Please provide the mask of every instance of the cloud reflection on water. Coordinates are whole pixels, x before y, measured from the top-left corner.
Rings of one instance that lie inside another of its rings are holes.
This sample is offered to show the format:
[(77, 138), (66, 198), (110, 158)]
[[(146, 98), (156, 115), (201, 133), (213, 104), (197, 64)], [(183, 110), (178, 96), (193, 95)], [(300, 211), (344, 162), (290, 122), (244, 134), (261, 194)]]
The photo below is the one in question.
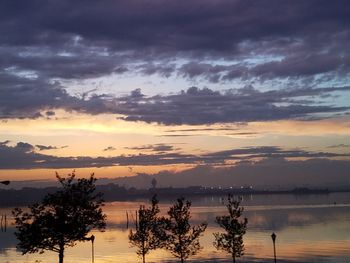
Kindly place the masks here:
[[(325, 196), (315, 196), (296, 199), (292, 196), (256, 196), (243, 202), (246, 207), (245, 216), (249, 219), (247, 236), (245, 236), (246, 254), (239, 262), (271, 262), (272, 250), (272, 243), (270, 235), (273, 231), (277, 233), (277, 255), (286, 262), (346, 262), (350, 260), (349, 236), (350, 228), (349, 222), (350, 218), (350, 194), (332, 194)], [(128, 233), (126, 226), (126, 211), (133, 213), (140, 203), (146, 200), (139, 202), (117, 202), (109, 203), (104, 207), (108, 217), (108, 230), (103, 233), (96, 233), (96, 262), (102, 263), (117, 262), (133, 263), (137, 261), (136, 255), (133, 248), (130, 248), (127, 237)], [(214, 222), (215, 216), (224, 213), (225, 209), (220, 203), (220, 198), (212, 199), (198, 199), (194, 200), (192, 209), (194, 222), (209, 221), (209, 226), (200, 243), (206, 248), (197, 256), (193, 258), (194, 262), (230, 262), (228, 257), (224, 254), (215, 250), (212, 245), (213, 239), (212, 233), (219, 231)], [(9, 226), (7, 232), (1, 233), (0, 250), (0, 261), (14, 263), (33, 262), (38, 259), (46, 263), (57, 262), (57, 254), (50, 253), (21, 256), (15, 249), (16, 241), (13, 235), (13, 226)], [(81, 263), (90, 262), (90, 243), (79, 243), (76, 247), (67, 249), (66, 259)], [(160, 250), (152, 252), (148, 258), (149, 262), (175, 262), (167, 252)], [(160, 204), (163, 214), (169, 206), (169, 202)], [(336, 205), (332, 204), (333, 200), (341, 200), (341, 204)]]

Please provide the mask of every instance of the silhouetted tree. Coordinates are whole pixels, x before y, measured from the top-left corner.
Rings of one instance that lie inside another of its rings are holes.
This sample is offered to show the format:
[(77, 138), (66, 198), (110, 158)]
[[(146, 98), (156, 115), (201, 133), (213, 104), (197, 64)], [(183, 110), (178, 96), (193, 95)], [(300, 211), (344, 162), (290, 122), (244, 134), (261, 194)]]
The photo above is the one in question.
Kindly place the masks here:
[(166, 249), (171, 252), (171, 254), (180, 259), (182, 263), (188, 258), (193, 255), (197, 254), (201, 247), (199, 242), (199, 238), (203, 233), (207, 227), (207, 223), (203, 223), (197, 226), (191, 226), (189, 221), (191, 217), (190, 212), (191, 202), (187, 201), (183, 198), (179, 198), (175, 204), (169, 209), (168, 213), (169, 217), (168, 221), (166, 225), (167, 235)]
[(240, 201), (236, 201), (230, 194), (227, 200), (228, 202), (226, 206), (228, 210), (228, 215), (220, 216), (216, 216), (216, 223), (226, 231), (223, 233), (214, 233), (215, 240), (214, 245), (218, 250), (222, 250), (227, 252), (231, 254), (232, 258), (232, 262), (235, 263), (236, 257), (241, 257), (244, 253), (244, 249), (243, 236), (246, 232), (248, 220), (245, 217), (243, 220), (239, 220), (242, 215), (244, 208), (240, 206)]
[(63, 263), (64, 253), (65, 246), (73, 246), (79, 241), (85, 241), (89, 240), (86, 236), (93, 228), (102, 231), (106, 225), (105, 221), (106, 217), (102, 210), (103, 202), (101, 193), (95, 193), (95, 184), (96, 180), (92, 174), (89, 179), (79, 179), (75, 180), (75, 174), (74, 172), (66, 178), (62, 178), (56, 173), (57, 179), (63, 188), (54, 193), (46, 195), (41, 202), (29, 206), (29, 211), (25, 212), (18, 208), (14, 209), (13, 213), (17, 230), (15, 234), (19, 242), (17, 246), (23, 254), (30, 253), (42, 253), (46, 250), (57, 252), (59, 255), (59, 263)]
[(164, 220), (158, 217), (159, 210), (157, 196), (153, 196), (150, 207), (146, 208), (142, 205), (138, 210), (138, 219), (136, 223), (136, 232), (130, 230), (129, 241), (131, 245), (137, 247), (136, 253), (142, 258), (143, 263), (147, 262), (146, 261), (146, 255), (152, 250), (163, 247), (164, 242), (165, 238), (164, 225)]

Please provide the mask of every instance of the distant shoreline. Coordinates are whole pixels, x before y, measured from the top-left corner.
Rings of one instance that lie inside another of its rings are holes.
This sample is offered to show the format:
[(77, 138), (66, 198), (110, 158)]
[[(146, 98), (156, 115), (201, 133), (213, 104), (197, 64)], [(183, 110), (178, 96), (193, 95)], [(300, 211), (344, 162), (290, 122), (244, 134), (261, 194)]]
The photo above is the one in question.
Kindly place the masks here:
[[(174, 188), (170, 187), (166, 188), (140, 189), (131, 188), (127, 189), (115, 184), (109, 184), (105, 185), (98, 185), (96, 190), (103, 193), (105, 201), (109, 202), (112, 201), (126, 201), (138, 199), (149, 199), (152, 195), (157, 194), (159, 197), (164, 199), (175, 198), (182, 196), (189, 198), (205, 196), (224, 196), (230, 194), (238, 196), (257, 195), (282, 195), (286, 194), (299, 195), (325, 195), (337, 192), (350, 192), (350, 189), (344, 190), (317, 189), (307, 188), (304, 187), (300, 188), (296, 188), (289, 190), (257, 190), (250, 188), (245, 188), (233, 189), (229, 188), (225, 189), (202, 187), (198, 186), (183, 188)], [(24, 188), (20, 190), (15, 190), (11, 189), (7, 190), (0, 190), (0, 206), (6, 207), (7, 206), (19, 206), (26, 205), (40, 201), (46, 194), (57, 191), (60, 188), (54, 187), (50, 187), (48, 188)]]

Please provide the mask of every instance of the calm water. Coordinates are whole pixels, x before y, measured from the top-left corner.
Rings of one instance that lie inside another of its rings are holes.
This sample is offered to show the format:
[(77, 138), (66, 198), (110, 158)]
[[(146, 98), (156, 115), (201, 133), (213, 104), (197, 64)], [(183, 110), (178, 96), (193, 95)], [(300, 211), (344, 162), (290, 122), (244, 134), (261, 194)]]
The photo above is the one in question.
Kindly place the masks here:
[[(255, 196), (247, 197), (242, 201), (245, 208), (245, 215), (248, 219), (248, 230), (244, 240), (246, 248), (246, 254), (237, 262), (273, 262), (272, 258), (273, 250), (270, 236), (273, 231), (277, 233), (277, 248), (278, 262), (325, 262), (346, 263), (350, 262), (350, 194), (338, 193), (339, 194), (301, 196), (287, 195)], [(140, 262), (135, 253), (134, 249), (130, 248), (127, 237), (129, 232), (126, 228), (126, 211), (133, 213), (144, 200), (132, 202), (118, 202), (108, 203), (104, 210), (108, 217), (108, 227), (104, 233), (95, 232), (95, 263), (128, 262)], [(201, 253), (188, 262), (231, 262), (229, 257), (224, 253), (216, 251), (212, 245), (213, 241), (213, 233), (219, 231), (214, 222), (215, 216), (225, 213), (225, 209), (219, 197), (207, 197), (193, 200), (192, 211), (194, 224), (204, 221), (209, 223), (206, 233), (201, 239), (201, 243), (204, 248)], [(56, 253), (35, 254), (22, 256), (16, 249), (16, 240), (13, 234), (14, 230), (12, 225), (9, 225), (5, 233), (0, 233), (0, 262), (20, 263), (18, 262), (33, 262), (53, 263), (58, 261)], [(85, 242), (66, 250), (65, 262), (83, 263), (91, 262), (91, 243)], [(146, 262), (177, 262), (169, 253), (161, 250), (150, 253)], [(164, 214), (172, 201), (161, 201), (161, 209)], [(0, 213), (10, 215), (10, 209), (0, 209)]]

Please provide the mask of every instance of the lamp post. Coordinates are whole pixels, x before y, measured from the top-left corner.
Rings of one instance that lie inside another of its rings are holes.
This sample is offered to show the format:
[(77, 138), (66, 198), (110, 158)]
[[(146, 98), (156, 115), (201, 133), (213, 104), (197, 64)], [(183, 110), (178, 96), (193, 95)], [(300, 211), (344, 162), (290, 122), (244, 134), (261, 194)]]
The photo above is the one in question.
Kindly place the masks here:
[(92, 248), (92, 263), (94, 263), (94, 244), (95, 236), (93, 235), (91, 236)]
[(92, 243), (92, 261), (91, 259), (92, 263), (94, 263), (94, 243), (95, 237), (96, 236), (92, 235), (89, 237), (84, 237), (84, 240), (89, 241), (93, 242)]
[(95, 236), (93, 235), (89, 236), (91, 237), (85, 238), (85, 240), (90, 241), (91, 241), (92, 245), (92, 263), (94, 263), (94, 244)]
[(276, 238), (277, 237), (275, 233), (273, 232), (271, 236), (273, 242), (274, 256), (274, 262), (276, 263), (277, 262), (276, 259), (276, 248), (275, 244)]

